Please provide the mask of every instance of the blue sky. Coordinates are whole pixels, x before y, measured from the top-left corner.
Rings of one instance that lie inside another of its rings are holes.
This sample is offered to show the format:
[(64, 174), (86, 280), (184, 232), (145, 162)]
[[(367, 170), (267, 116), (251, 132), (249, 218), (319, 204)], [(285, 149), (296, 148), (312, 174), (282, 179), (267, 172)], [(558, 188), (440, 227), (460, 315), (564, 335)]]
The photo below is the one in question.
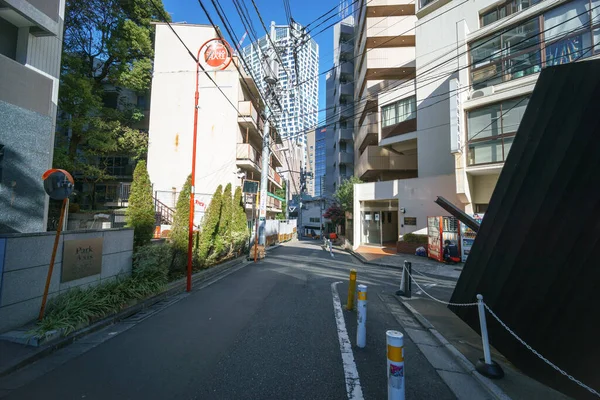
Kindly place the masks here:
[[(339, 0), (290, 0), (291, 16), (302, 25), (306, 25), (339, 4)], [(209, 24), (208, 20), (197, 1), (198, 0), (163, 0), (164, 7), (171, 15), (173, 22), (183, 22), (201, 24)], [(286, 17), (283, 0), (255, 0), (265, 24), (269, 27), (270, 21), (274, 21), (278, 24), (286, 24)], [(319, 45), (319, 72), (330, 69), (333, 61), (333, 39), (332, 27), (316, 35), (315, 39)], [(241, 38), (245, 31), (232, 0), (219, 0), (220, 4), (223, 8), (230, 22), (237, 37)], [(264, 31), (250, 0), (243, 0), (249, 11), (256, 31), (259, 36), (264, 36)], [(212, 2), (208, 0), (203, 0), (203, 3), (208, 10), (215, 23), (221, 27), (224, 35), (227, 35), (213, 7)], [(325, 76), (322, 75), (319, 82), (319, 109), (325, 108)], [(337, 15), (314, 30), (315, 35), (322, 29), (339, 20)], [(250, 43), (249, 35), (244, 41), (243, 46)], [(321, 114), (319, 121), (325, 116)]]

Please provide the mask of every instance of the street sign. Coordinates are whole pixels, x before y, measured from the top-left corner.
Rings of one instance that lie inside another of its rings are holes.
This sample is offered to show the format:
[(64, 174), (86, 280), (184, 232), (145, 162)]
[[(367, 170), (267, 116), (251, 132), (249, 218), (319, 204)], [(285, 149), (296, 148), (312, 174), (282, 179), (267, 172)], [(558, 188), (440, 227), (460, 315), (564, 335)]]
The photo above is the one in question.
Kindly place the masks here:
[(259, 181), (245, 180), (243, 186), (243, 193), (250, 194), (256, 194), (258, 191), (259, 185)]
[(233, 53), (230, 46), (224, 39), (218, 38), (213, 38), (204, 43), (200, 48), (199, 53), (198, 62), (203, 64), (206, 69), (217, 70), (223, 70), (227, 68), (231, 62)]
[(289, 212), (294, 212), (296, 208), (296, 206), (289, 206), (288, 209), (289, 207)]

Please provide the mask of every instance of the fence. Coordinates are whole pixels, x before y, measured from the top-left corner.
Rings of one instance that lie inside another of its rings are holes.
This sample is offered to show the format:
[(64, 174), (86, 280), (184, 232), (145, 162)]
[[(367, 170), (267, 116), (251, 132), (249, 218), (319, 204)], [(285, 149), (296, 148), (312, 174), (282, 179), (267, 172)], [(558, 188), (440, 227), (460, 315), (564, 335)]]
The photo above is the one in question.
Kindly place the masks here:
[[(269, 246), (279, 243), (291, 240), (295, 237), (297, 230), (297, 220), (266, 220), (265, 229), (266, 245)], [(252, 227), (251, 231), (252, 233), (249, 242), (250, 244), (254, 243), (255, 237), (255, 227)]]
[(410, 270), (405, 267), (402, 274), (406, 273), (419, 289), (424, 294), (434, 301), (448, 306), (459, 307), (480, 307), (480, 320), (482, 335), (484, 354), (486, 360), (485, 364), (490, 366), (491, 360), (489, 350), (489, 343), (487, 335), (487, 331), (485, 317), (486, 310), (510, 335), (543, 362), (573, 382), (593, 395), (600, 398), (600, 393), (596, 390), (577, 379), (553, 363), (533, 348), (523, 339), (518, 335), (503, 321), (498, 316), (483, 300), (483, 296), (478, 295), (478, 301), (469, 303), (454, 303), (448, 302), (438, 299), (427, 292), (420, 286), (416, 279), (411, 275)]

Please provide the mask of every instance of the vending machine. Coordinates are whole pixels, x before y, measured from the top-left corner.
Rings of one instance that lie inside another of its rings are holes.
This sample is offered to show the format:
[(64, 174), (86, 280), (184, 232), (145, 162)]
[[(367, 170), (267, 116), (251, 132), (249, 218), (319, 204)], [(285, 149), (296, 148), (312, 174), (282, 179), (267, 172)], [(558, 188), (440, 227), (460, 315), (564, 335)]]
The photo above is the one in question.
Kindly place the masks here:
[(458, 247), (459, 255), (461, 251), (460, 228), (458, 219), (450, 216), (438, 216), (434, 217), (428, 217), (428, 257), (438, 261), (443, 262), (443, 250), (444, 242), (447, 240)]
[[(467, 226), (461, 222), (460, 224), (461, 228), (460, 237), (461, 235), (461, 256), (462, 262), (466, 262), (467, 259), (474, 242), (476, 236), (476, 232), (471, 229)], [(473, 214), (472, 216), (480, 225), (483, 218), (483, 214)]]

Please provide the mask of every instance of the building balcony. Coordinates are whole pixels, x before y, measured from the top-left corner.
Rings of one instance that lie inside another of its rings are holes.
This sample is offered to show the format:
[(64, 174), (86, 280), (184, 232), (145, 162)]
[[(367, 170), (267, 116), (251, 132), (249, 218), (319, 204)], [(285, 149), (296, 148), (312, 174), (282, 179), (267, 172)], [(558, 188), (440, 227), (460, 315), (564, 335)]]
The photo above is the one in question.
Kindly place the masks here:
[(282, 211), (282, 203), (281, 201), (270, 196), (268, 196), (267, 199), (267, 208), (269, 212), (281, 213)]
[(0, 55), (0, 71), (2, 71), (2, 78), (0, 81), (0, 100), (45, 116), (50, 116), (52, 112), (51, 102), (53, 87), (53, 81), (47, 77), (1, 54)]
[(282, 188), (282, 184), (280, 175), (276, 172), (274, 168), (270, 167), (268, 176), (272, 183), (279, 188)]
[(264, 123), (258, 112), (251, 101), (239, 101), (238, 104), (238, 110), (240, 115), (238, 117), (238, 123), (243, 130), (243, 134), (247, 130), (250, 135), (253, 135), (256, 140), (262, 141), (262, 134)]
[(338, 143), (343, 141), (348, 142), (353, 140), (353, 130), (349, 128), (343, 128), (337, 130), (336, 142), (338, 142)]
[(283, 157), (280, 151), (278, 150), (274, 150), (276, 151), (271, 151), (272, 158), (271, 159), (271, 166), (274, 167), (283, 167), (282, 159)]
[(354, 153), (352, 152), (346, 152), (340, 151), (338, 157), (338, 164), (341, 165), (347, 164), (349, 165), (353, 165), (354, 163)]
[(60, 16), (60, 0), (28, 0), (27, 2), (14, 0), (6, 0), (0, 3), (0, 14), (3, 18), (19, 28), (24, 27), (29, 27), (29, 32), (36, 36), (58, 36), (60, 32), (61, 24), (59, 24)]
[(261, 153), (249, 144), (247, 143), (238, 143), (236, 151), (236, 165), (241, 168), (249, 170), (256, 173), (260, 174), (261, 170), (261, 162), (262, 160)]
[(418, 171), (417, 154), (402, 155), (378, 146), (368, 146), (358, 159), (355, 168), (356, 176), (362, 179), (369, 179), (373, 175), (380, 174), (389, 171)]
[(353, 79), (354, 71), (354, 66), (353, 62), (345, 62), (340, 65), (340, 76), (344, 76), (350, 79), (351, 80)]
[(339, 47), (340, 51), (340, 59), (344, 61), (352, 59), (354, 56), (354, 45), (350, 43), (345, 42), (341, 42)]
[(374, 145), (378, 143), (378, 130), (377, 113), (368, 114), (359, 129), (355, 139), (355, 145), (357, 145), (359, 150), (362, 151), (369, 145)]

